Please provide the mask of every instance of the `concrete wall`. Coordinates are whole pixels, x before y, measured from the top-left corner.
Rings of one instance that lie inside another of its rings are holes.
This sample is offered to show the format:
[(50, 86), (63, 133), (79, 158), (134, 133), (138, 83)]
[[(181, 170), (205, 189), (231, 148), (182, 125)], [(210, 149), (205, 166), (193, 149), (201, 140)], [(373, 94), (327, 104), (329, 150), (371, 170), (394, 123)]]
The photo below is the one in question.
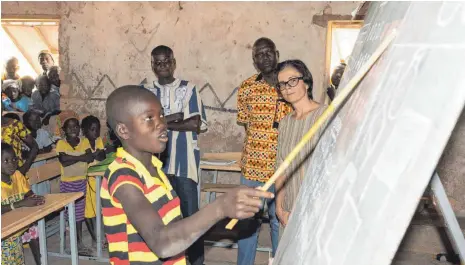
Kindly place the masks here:
[(60, 15), (60, 65), (63, 70), (63, 93), (62, 108), (67, 108), (104, 117), (104, 100), (115, 87), (128, 84), (139, 84), (145, 77), (153, 75), (150, 68), (150, 52), (156, 45), (164, 44), (174, 48), (178, 68), (175, 75), (196, 83), (201, 92), (202, 99), (208, 107), (209, 130), (200, 140), (201, 151), (240, 151), (243, 143), (243, 129), (235, 123), (236, 97), (236, 88), (242, 80), (255, 73), (251, 58), (251, 46), (258, 37), (267, 36), (275, 41), (283, 59), (298, 58), (306, 62), (314, 76), (316, 100), (321, 98), (324, 90), (325, 41), (326, 35), (325, 18), (337, 19), (339, 14), (346, 18), (358, 6), (357, 2), (153, 2), (2, 2), (2, 15)]

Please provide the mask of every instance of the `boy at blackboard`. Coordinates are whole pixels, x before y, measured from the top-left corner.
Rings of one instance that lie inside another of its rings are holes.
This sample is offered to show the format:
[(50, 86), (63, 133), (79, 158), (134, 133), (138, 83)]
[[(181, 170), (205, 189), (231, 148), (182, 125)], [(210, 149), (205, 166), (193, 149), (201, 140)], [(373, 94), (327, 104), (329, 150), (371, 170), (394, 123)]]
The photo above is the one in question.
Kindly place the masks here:
[[(36, 195), (30, 189), (29, 184), (24, 175), (18, 170), (18, 160), (12, 146), (2, 142), (1, 145), (1, 173), (2, 185), (1, 194), (1, 215), (22, 207), (31, 207), (41, 205), (45, 202), (44, 197)], [(38, 238), (38, 229), (36, 225), (33, 225), (28, 228), (21, 230), (13, 235), (1, 241), (2, 251), (2, 265), (24, 265), (24, 256), (22, 244), (29, 243), (36, 264), (40, 265), (40, 252)]]
[(113, 91), (108, 98), (106, 105), (107, 121), (124, 146), (117, 150), (116, 158), (105, 173), (101, 189), (102, 209), (105, 233), (109, 244), (109, 261), (114, 265), (136, 263), (157, 264), (186, 264), (185, 250), (216, 223), (226, 217), (242, 219), (252, 217), (261, 207), (261, 198), (272, 198), (274, 194), (244, 187), (232, 189), (193, 215), (183, 219), (181, 214), (179, 198), (162, 170), (162, 162), (153, 155), (164, 151), (168, 142), (167, 127), (159, 100), (151, 91), (138, 86), (124, 86)]

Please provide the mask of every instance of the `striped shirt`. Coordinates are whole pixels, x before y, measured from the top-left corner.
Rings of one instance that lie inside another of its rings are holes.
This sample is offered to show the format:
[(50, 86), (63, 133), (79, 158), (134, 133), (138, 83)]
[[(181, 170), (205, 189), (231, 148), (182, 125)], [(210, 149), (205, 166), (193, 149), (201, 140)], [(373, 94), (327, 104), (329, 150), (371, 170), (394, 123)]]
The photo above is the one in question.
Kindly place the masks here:
[(157, 169), (159, 177), (152, 177), (145, 166), (122, 148), (118, 148), (115, 161), (108, 168), (105, 173), (101, 188), (102, 211), (105, 231), (109, 246), (109, 251), (110, 263), (114, 265), (132, 265), (136, 264), (141, 265), (145, 264), (158, 265), (185, 265), (186, 261), (184, 253), (178, 256), (166, 259), (159, 259), (156, 254), (151, 251), (139, 233), (131, 223), (122, 206), (118, 200), (114, 197), (116, 190), (123, 185), (132, 185), (141, 190), (154, 209), (159, 215), (165, 225), (182, 219), (180, 208), (180, 201), (165, 175), (161, 169), (162, 164), (154, 155), (152, 158), (152, 163)]
[[(199, 93), (195, 85), (187, 81), (176, 79), (172, 84), (161, 85), (156, 81), (149, 82), (143, 86), (153, 92), (160, 100), (165, 115), (168, 115), (182, 112), (185, 120), (197, 115), (201, 116), (201, 131), (207, 130), (207, 122), (205, 110)], [(198, 183), (198, 171), (200, 163), (200, 151), (198, 145), (198, 132), (184, 132), (168, 130), (169, 143), (167, 147), (167, 156), (163, 162), (165, 166), (163, 169), (168, 174), (180, 177), (187, 177)]]
[[(322, 105), (321, 106), (309, 113), (305, 118), (297, 120), (293, 117), (293, 112), (282, 119), (279, 126), (278, 148), (276, 168), (279, 167), (287, 156), (295, 147), (299, 143), (302, 138), (310, 129), (328, 106)], [(296, 158), (292, 160), (291, 164), (285, 172), (286, 180), (283, 189), (285, 190), (285, 194), (282, 207), (286, 211), (291, 212), (293, 206), (304, 178), (306, 170), (310, 163), (314, 148), (316, 147), (320, 137), (326, 126), (327, 122), (324, 123), (324, 124), (298, 154)]]

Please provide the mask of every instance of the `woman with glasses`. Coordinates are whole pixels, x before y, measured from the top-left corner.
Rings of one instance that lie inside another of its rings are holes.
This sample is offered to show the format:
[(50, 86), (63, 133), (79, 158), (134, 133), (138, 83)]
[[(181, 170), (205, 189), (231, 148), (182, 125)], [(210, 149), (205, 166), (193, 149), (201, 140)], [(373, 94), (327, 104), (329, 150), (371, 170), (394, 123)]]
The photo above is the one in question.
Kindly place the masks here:
[[(313, 100), (312, 92), (313, 84), (313, 79), (311, 73), (303, 62), (299, 60), (288, 60), (278, 64), (278, 82), (277, 87), (286, 101), (292, 104), (294, 111), (281, 120), (279, 125), (278, 142), (277, 162), (276, 166), (279, 167), (286, 157), (298, 143), (306, 132), (311, 128), (321, 114), (323, 113), (327, 106), (321, 105)], [(301, 184), (305, 176), (305, 172), (310, 162), (310, 158), (322, 132), (320, 129), (294, 160), (285, 172), (285, 176), (279, 178), (276, 182), (276, 212), (281, 224), (280, 235), (287, 223)]]

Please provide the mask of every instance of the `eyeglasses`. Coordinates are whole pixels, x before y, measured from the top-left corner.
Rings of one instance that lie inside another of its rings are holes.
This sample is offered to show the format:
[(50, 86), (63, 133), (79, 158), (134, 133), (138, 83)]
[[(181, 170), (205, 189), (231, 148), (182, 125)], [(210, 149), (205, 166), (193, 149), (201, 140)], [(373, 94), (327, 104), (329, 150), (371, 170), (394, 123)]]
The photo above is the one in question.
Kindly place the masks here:
[(301, 77), (295, 77), (291, 78), (286, 82), (280, 82), (277, 84), (277, 88), (281, 91), (285, 90), (287, 87), (292, 88), (290, 87), (295, 87), (299, 82), (299, 80), (303, 80), (303, 79), (302, 75)]

